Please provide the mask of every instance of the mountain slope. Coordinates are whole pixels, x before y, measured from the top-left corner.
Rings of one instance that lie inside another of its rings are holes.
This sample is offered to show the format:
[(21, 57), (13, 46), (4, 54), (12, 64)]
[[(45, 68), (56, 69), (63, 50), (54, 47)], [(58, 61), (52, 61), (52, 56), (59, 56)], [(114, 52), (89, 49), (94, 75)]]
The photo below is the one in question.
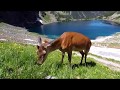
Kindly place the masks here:
[(117, 23), (120, 24), (120, 11), (115, 12), (113, 15), (112, 15), (106, 18), (106, 19)]
[(113, 15), (116, 11), (45, 11), (46, 14), (45, 17), (41, 17), (44, 19), (41, 19), (45, 22), (49, 22), (48, 23), (52, 22), (63, 21), (71, 21), (75, 20), (90, 19), (96, 19), (106, 17)]
[[(47, 23), (57, 22), (68, 21), (80, 20), (84, 19), (82, 20), (97, 19), (105, 19), (103, 18), (110, 20), (111, 20), (113, 16), (114, 18), (113, 17), (114, 21), (118, 21), (119, 22), (120, 20), (117, 18), (119, 18), (119, 11), (0, 11), (0, 21), (3, 22), (13, 25), (27, 28), (31, 27), (35, 25), (41, 25)], [(118, 16), (116, 16), (117, 14)]]

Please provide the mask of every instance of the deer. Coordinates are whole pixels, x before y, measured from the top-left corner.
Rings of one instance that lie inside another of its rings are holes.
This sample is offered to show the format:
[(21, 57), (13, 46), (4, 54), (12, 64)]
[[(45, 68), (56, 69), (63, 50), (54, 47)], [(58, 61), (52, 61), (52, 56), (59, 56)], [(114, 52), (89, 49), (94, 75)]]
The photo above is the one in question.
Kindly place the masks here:
[(40, 36), (38, 38), (37, 53), (38, 57), (37, 64), (42, 65), (46, 59), (49, 53), (56, 50), (60, 50), (62, 53), (61, 65), (63, 63), (64, 55), (65, 57), (65, 52), (67, 52), (68, 56), (69, 65), (71, 66), (72, 51), (77, 51), (82, 55), (81, 59), (81, 63), (80, 61), (79, 65), (82, 65), (82, 62), (85, 55), (85, 66), (87, 66), (86, 61), (87, 56), (90, 49), (91, 45), (92, 44), (90, 39), (86, 36), (80, 33), (76, 32), (64, 32), (61, 36), (54, 40), (50, 41), (45, 40), (43, 43), (42, 40)]

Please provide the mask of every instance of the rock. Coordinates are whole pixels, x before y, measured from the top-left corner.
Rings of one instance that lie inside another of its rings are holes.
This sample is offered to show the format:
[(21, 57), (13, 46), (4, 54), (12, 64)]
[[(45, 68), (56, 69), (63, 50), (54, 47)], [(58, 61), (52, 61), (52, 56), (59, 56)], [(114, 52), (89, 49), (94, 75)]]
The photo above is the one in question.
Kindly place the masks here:
[(5, 39), (0, 39), (0, 41), (8, 41)]
[(55, 79), (57, 78), (52, 76), (49, 76), (45, 77), (45, 79)]

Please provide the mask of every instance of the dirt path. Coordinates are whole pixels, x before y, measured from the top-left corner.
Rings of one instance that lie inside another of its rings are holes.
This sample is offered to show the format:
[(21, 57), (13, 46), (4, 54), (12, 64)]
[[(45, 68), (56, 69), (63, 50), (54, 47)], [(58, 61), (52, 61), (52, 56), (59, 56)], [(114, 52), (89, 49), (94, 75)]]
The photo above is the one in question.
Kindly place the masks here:
[(117, 61), (120, 61), (120, 52), (119, 54), (120, 50), (120, 49), (111, 48), (101, 47), (91, 46), (90, 53), (100, 56), (107, 58), (113, 59)]
[(109, 61), (104, 59), (98, 58), (94, 56), (90, 55), (87, 56), (91, 58), (92, 58), (98, 62), (99, 62), (113, 70), (118, 71), (120, 71), (120, 64), (112, 62), (113, 61)]
[(42, 36), (41, 37), (44, 39), (48, 39), (44, 37), (44, 38), (43, 37), (43, 36), (36, 33), (30, 32), (26, 29), (25, 28), (17, 27), (7, 24), (3, 23), (0, 23), (0, 41), (5, 41), (16, 42), (20, 43), (29, 44), (36, 45), (37, 43), (38, 36)]
[[(91, 55), (86, 56), (92, 58), (99, 63), (104, 64), (102, 65), (106, 66), (112, 70), (117, 71), (119, 71), (120, 73), (120, 64), (118, 63), (114, 63), (116, 62), (109, 61), (105, 59), (99, 58), (95, 56)], [(76, 55), (81, 56), (78, 52), (74, 52)]]

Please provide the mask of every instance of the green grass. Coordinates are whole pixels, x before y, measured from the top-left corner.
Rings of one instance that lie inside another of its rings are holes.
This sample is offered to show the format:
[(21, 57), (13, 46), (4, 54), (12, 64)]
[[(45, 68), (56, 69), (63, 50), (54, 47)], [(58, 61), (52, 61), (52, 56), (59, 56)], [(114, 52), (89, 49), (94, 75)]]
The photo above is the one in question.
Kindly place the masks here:
[(48, 14), (44, 16), (44, 18), (46, 21), (50, 21), (51, 20), (49, 15)]
[[(14, 79), (43, 79), (47, 76), (50, 75), (55, 77), (58, 79), (74, 79), (78, 78), (83, 79), (108, 79), (108, 78), (112, 79), (116, 78), (120, 78), (120, 72), (117, 72), (113, 71), (106, 67), (100, 64), (95, 62), (93, 59), (89, 58), (87, 59), (88, 65), (86, 68), (84, 65), (77, 67), (73, 69), (70, 68), (69, 65), (67, 58), (67, 55), (65, 56), (63, 64), (58, 68), (61, 58), (61, 52), (57, 51), (50, 53), (47, 59), (44, 63), (44, 64), (40, 66), (40, 65), (35, 64), (35, 63), (37, 59), (36, 51), (36, 47), (31, 45), (26, 45), (13, 43), (7, 42), (0, 42), (0, 78)], [(78, 64), (80, 61), (80, 57), (78, 56), (74, 56), (73, 54), (72, 60), (72, 64)]]

